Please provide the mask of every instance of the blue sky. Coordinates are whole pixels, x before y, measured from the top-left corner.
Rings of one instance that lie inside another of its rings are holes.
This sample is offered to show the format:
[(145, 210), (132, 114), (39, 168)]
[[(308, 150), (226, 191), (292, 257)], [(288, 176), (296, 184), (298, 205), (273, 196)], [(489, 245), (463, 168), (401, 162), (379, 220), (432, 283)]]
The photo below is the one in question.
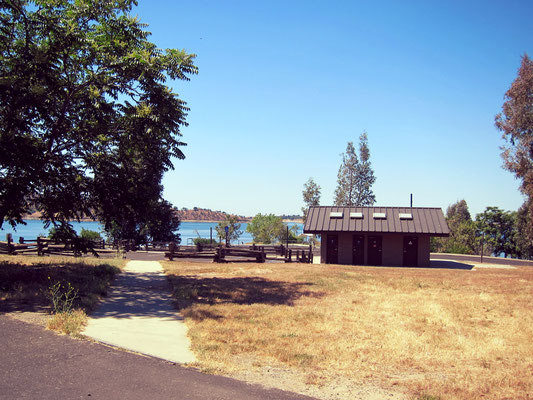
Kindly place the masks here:
[(500, 146), (504, 143), (494, 125), (494, 116), (500, 111), (505, 93), (514, 80), (524, 52), (533, 57), (533, 1), (265, 1), (186, 1), (140, 0), (133, 13), (150, 26), (151, 40), (162, 48), (182, 48), (197, 55), (198, 74), (189, 82), (171, 82), (171, 86), (190, 107), (189, 126), (182, 129), (186, 159), (174, 162), (176, 169), (164, 175), (165, 197), (179, 208), (196, 206), (251, 216), (257, 213), (300, 214), (303, 185), (310, 176), (322, 187), (322, 205), (332, 205), (338, 169), (348, 141), (356, 143), (362, 130), (368, 132), (371, 160), (377, 180), (373, 187), (378, 206), (407, 206), (412, 192), (415, 206), (445, 207), (464, 197), (473, 216), (491, 205), (514, 211), (524, 202), (513, 175), (501, 168)]

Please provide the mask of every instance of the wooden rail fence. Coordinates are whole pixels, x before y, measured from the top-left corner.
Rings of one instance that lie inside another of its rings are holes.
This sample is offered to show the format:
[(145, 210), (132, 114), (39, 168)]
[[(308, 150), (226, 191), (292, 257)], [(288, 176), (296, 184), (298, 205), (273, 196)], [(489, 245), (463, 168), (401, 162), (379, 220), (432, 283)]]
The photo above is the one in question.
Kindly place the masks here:
[[(114, 253), (121, 249), (127, 252), (142, 249), (146, 251), (163, 251), (165, 256), (171, 260), (175, 258), (191, 258), (210, 259), (216, 262), (247, 261), (264, 262), (268, 260), (286, 262), (313, 263), (313, 249), (311, 245), (307, 247), (302, 246), (270, 245), (240, 245), (236, 246), (210, 245), (181, 246), (173, 242), (157, 242), (139, 246), (130, 241), (121, 241), (114, 243), (111, 247), (106, 245), (104, 240), (92, 241), (93, 248), (99, 253)], [(75, 256), (80, 254), (73, 242), (69, 241), (61, 243), (55, 240), (43, 237), (32, 239), (19, 238), (19, 243), (14, 242), (11, 234), (6, 234), (6, 242), (0, 242), (0, 254), (7, 254), (11, 255), (22, 254)]]
[(249, 261), (264, 262), (268, 260), (274, 261), (308, 263), (312, 263), (313, 259), (313, 249), (311, 245), (307, 248), (301, 247), (287, 249), (285, 245), (271, 246), (260, 246), (256, 245), (248, 246), (224, 246), (220, 245), (216, 247), (204, 246), (180, 246), (174, 243), (170, 243), (164, 256), (172, 260), (175, 258), (210, 258), (215, 262), (228, 262), (227, 257), (230, 257), (229, 261), (236, 261), (235, 257), (241, 261), (244, 259)]

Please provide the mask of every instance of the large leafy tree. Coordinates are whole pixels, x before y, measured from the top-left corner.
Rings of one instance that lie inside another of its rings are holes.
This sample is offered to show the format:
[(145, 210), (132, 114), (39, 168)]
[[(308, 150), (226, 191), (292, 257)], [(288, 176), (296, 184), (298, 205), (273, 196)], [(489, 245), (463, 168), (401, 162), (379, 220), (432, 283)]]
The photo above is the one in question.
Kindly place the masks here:
[(371, 188), (376, 179), (370, 161), (370, 153), (368, 145), (368, 139), (365, 131), (359, 136), (359, 157), (357, 156), (353, 142), (348, 142), (346, 152), (342, 154), (342, 162), (338, 172), (337, 187), (335, 191), (335, 204), (338, 206), (372, 206), (375, 202), (375, 196)]
[(313, 206), (317, 206), (320, 204), (321, 188), (320, 186), (316, 184), (312, 178), (309, 178), (307, 182), (304, 184), (304, 188), (302, 194), (303, 195), (304, 207), (302, 207), (303, 219), (305, 223), (309, 207)]
[(447, 208), (446, 217), (449, 221), (454, 219), (460, 222), (468, 221), (472, 221), (470, 212), (469, 211), (467, 203), (464, 199), (462, 199), (451, 205)]
[(446, 217), (447, 222), (450, 229), (450, 236), (447, 238), (432, 238), (431, 243), (432, 251), (461, 254), (476, 254), (479, 247), (479, 241), (476, 235), (476, 226), (471, 217), (467, 203), (464, 199), (458, 201), (447, 208)]
[(521, 66), (518, 71), (518, 75), (505, 95), (505, 101), (502, 107), (502, 112), (495, 116), (495, 121), (496, 127), (503, 133), (503, 137), (507, 143), (503, 148), (502, 156), (504, 160), (504, 167), (514, 173), (516, 177), (522, 180), (521, 190), (529, 197), (533, 197), (533, 62), (526, 54), (522, 58)]
[(132, 0), (98, 1), (90, 0), (11, 0), (0, 2), (0, 225), (6, 220), (13, 226), (22, 222), (23, 215), (33, 209), (41, 210), (45, 220), (57, 223), (91, 215), (102, 221), (108, 230), (119, 225), (124, 237), (147, 227), (157, 208), (169, 209), (163, 202), (161, 180), (164, 172), (173, 168), (172, 158), (183, 159), (180, 127), (186, 124), (187, 105), (166, 85), (168, 79), (188, 80), (190, 75), (197, 73), (193, 55), (174, 49), (161, 50), (148, 40), (149, 35), (144, 24), (129, 14), (136, 2)]
[(247, 226), (247, 232), (252, 234), (254, 242), (258, 242), (266, 244), (281, 240), (286, 229), (286, 226), (283, 222), (282, 218), (274, 215), (275, 214), (264, 214), (258, 213)]
[[(517, 77), (505, 95), (505, 101), (502, 107), (502, 112), (495, 116), (496, 127), (501, 131), (506, 144), (503, 148), (502, 156), (504, 160), (504, 168), (512, 172), (521, 182), (520, 190), (528, 197), (523, 207), (527, 207), (527, 216), (530, 226), (533, 226), (533, 62), (526, 53), (522, 58)], [(532, 229), (523, 229), (523, 232), (529, 235), (533, 235)], [(528, 235), (527, 241), (533, 244), (533, 237)]]
[(476, 224), (479, 231), (485, 234), (485, 240), (492, 250), (495, 255), (499, 255), (503, 253), (505, 257), (509, 256), (513, 257), (517, 257), (519, 252), (516, 241), (517, 237), (516, 226), (517, 212), (504, 211), (496, 207), (487, 207), (485, 211), (476, 216)]
[(520, 258), (527, 259), (533, 259), (533, 226), (529, 213), (531, 206), (529, 202), (525, 202), (520, 208), (517, 213), (516, 228), (516, 243), (518, 252)]

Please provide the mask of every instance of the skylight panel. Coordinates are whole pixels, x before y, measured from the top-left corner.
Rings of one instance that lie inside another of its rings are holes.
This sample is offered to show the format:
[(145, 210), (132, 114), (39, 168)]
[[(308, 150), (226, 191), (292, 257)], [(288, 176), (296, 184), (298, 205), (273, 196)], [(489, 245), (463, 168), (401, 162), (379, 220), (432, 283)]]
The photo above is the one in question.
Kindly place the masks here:
[(350, 218), (357, 219), (363, 219), (363, 213), (361, 212), (350, 212)]
[(373, 218), (376, 219), (386, 219), (386, 213), (376, 212), (374, 213), (373, 214)]
[(412, 214), (410, 213), (399, 213), (399, 216), (400, 220), (412, 220), (413, 218)]
[(330, 212), (330, 218), (342, 218), (343, 216), (343, 212)]

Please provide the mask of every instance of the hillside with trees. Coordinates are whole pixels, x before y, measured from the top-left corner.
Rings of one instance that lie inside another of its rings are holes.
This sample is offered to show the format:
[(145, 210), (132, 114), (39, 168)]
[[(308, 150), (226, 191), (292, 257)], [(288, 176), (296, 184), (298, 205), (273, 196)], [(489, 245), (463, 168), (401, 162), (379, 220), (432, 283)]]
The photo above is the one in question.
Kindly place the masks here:
[[(227, 213), (220, 211), (213, 211), (209, 209), (204, 209), (195, 207), (191, 209), (183, 208), (177, 211), (178, 216), (181, 221), (211, 221), (215, 222), (224, 221), (227, 219), (228, 215)], [(243, 216), (236, 216), (238, 221), (247, 221), (251, 219)]]

